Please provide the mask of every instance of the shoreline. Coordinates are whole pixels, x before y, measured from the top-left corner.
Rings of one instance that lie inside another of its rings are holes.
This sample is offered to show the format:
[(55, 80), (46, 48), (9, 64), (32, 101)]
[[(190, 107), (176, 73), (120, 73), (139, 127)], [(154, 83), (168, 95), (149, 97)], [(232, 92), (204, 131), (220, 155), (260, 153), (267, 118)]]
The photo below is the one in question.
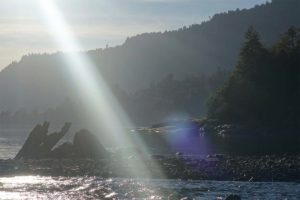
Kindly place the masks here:
[[(300, 155), (293, 155), (279, 156), (275, 155), (255, 156), (235, 156), (221, 155), (213, 156), (201, 159), (199, 158), (185, 157), (181, 155), (172, 157), (168, 157), (161, 155), (152, 155), (154, 156), (140, 157), (131, 156), (127, 157), (116, 157), (112, 156), (104, 159), (66, 159), (16, 160), (10, 159), (4, 160), (0, 160), (0, 176), (32, 175), (73, 177), (78, 176), (97, 176), (105, 178), (139, 178), (162, 179), (202, 180), (229, 181), (274, 182), (300, 182)], [(147, 174), (142, 171), (131, 174), (129, 172), (135, 169), (138, 164), (142, 164), (148, 168), (146, 170)]]

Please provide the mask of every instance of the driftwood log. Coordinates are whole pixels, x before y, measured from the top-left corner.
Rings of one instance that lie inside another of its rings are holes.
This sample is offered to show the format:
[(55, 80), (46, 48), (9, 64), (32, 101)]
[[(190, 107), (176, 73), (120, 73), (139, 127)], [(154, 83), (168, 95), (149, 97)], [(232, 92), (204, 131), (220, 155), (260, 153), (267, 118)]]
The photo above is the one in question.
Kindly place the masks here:
[(45, 121), (43, 125), (38, 124), (31, 132), (26, 140), (24, 144), (18, 153), (15, 157), (15, 159), (35, 159), (58, 158), (88, 158), (103, 157), (107, 155), (106, 149), (102, 146), (97, 137), (86, 130), (82, 130), (75, 134), (73, 142), (74, 143), (66, 142), (59, 146), (54, 148), (59, 141), (64, 137), (70, 128), (71, 123), (65, 123), (60, 132), (55, 132), (48, 135), (49, 123)]

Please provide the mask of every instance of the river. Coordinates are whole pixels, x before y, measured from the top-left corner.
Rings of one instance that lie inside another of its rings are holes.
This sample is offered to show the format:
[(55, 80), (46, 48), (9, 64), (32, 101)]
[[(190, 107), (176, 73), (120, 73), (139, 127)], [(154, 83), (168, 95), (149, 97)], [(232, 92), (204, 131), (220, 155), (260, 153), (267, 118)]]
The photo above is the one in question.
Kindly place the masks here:
[[(9, 199), (13, 200), (22, 199), (183, 199), (225, 199), (227, 195), (234, 194), (240, 195), (244, 199), (278, 199), (287, 200), (300, 199), (300, 184), (292, 182), (246, 182), (224, 181), (202, 181), (180, 180), (133, 179), (122, 179), (118, 178), (106, 179), (99, 177), (62, 177), (40, 176), (2, 176), (0, 179), (0, 199)], [(13, 157), (19, 149), (26, 138), (32, 126), (27, 129), (18, 129), (2, 128), (0, 138), (0, 159), (8, 159)]]
[(218, 199), (220, 200), (231, 194), (238, 194), (244, 199), (265, 199), (292, 200), (300, 199), (300, 187), (299, 183), (271, 182), (254, 182), (208, 181), (160, 180), (124, 179), (103, 179), (99, 177), (56, 177), (34, 176), (19, 176), (15, 177), (4, 177), (0, 178), (0, 198), (13, 200), (22, 199), (183, 199)]

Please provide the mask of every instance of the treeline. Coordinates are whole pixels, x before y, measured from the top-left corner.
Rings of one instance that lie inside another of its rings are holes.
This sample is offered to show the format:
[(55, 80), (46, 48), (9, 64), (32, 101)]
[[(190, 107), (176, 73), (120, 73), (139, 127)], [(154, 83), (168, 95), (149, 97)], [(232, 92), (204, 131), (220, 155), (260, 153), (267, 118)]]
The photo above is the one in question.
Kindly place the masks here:
[[(111, 84), (110, 88), (117, 99), (134, 124), (139, 126), (142, 125), (148, 125), (168, 120), (169, 118), (179, 114), (183, 114), (186, 116), (195, 117), (201, 115), (205, 115), (206, 111), (206, 102), (209, 96), (220, 87), (223, 85), (224, 81), (228, 78), (229, 72), (218, 67), (213, 74), (209, 76), (205, 75), (201, 75), (188, 77), (182, 80), (176, 80), (172, 74), (167, 76), (159, 82), (153, 84), (146, 89), (131, 93), (124, 90), (119, 86), (115, 84)], [(21, 109), (15, 112), (3, 111), (0, 114), (0, 124), (27, 124), (40, 122), (40, 120), (47, 120), (51, 122), (60, 124), (69, 121), (79, 125), (80, 124), (84, 125), (84, 116), (80, 116), (86, 111), (82, 110), (84, 106), (75, 100), (77, 99), (67, 98), (61, 103), (55, 107), (44, 110), (25, 111), (25, 109)]]
[(12, 125), (30, 125), (44, 122), (45, 121), (49, 121), (53, 124), (59, 125), (65, 123), (66, 121), (71, 122), (79, 126), (83, 125), (83, 120), (84, 116), (81, 116), (80, 110), (84, 107), (77, 102), (76, 102), (66, 97), (63, 102), (57, 106), (53, 107), (43, 110), (36, 109), (32, 110), (24, 109), (19, 109), (16, 111), (12, 111), (8, 110), (0, 112), (0, 125), (4, 127)]
[[(174, 79), (183, 81), (186, 77), (201, 74), (209, 76), (215, 71), (216, 67), (231, 70), (235, 64), (243, 39), (243, 34), (252, 23), (263, 36), (264, 42), (268, 45), (274, 44), (278, 39), (280, 34), (287, 30), (291, 25), (300, 26), (300, 0), (273, 0), (272, 2), (263, 4), (250, 9), (236, 10), (214, 15), (210, 20), (173, 31), (168, 31), (156, 33), (146, 33), (128, 38), (123, 44), (119, 46), (82, 52), (90, 59), (107, 83), (121, 85), (122, 89), (132, 93), (149, 88), (152, 83), (157, 83), (169, 74), (173, 74)], [(0, 111), (10, 110), (14, 112), (23, 108), (30, 111), (35, 109), (44, 110), (59, 105), (66, 96), (76, 100), (77, 91), (74, 87), (76, 81), (65, 61), (66, 53), (56, 53), (54, 54), (37, 54), (25, 56), (18, 62), (13, 63), (0, 72)]]
[(239, 59), (234, 71), (221, 89), (210, 99), (209, 103), (208, 116), (218, 120), (223, 123), (235, 123), (255, 127), (269, 127), (275, 135), (285, 129), (285, 134), (291, 133), (298, 134), (300, 125), (300, 29), (292, 27), (285, 33), (275, 45), (269, 48), (262, 44), (258, 33), (252, 26), (245, 35), (246, 40), (240, 52)]
[(121, 101), (125, 110), (137, 124), (150, 124), (157, 123), (168, 120), (177, 115), (184, 115), (188, 117), (197, 117), (202, 115), (204, 116), (206, 112), (206, 103), (209, 96), (220, 87), (221, 87), (228, 76), (229, 72), (220, 68), (218, 68), (211, 76), (203, 75), (188, 77), (182, 80), (176, 80), (171, 74), (167, 76), (162, 80), (156, 84), (152, 84), (148, 89), (140, 90), (132, 94), (128, 94), (126, 100)]

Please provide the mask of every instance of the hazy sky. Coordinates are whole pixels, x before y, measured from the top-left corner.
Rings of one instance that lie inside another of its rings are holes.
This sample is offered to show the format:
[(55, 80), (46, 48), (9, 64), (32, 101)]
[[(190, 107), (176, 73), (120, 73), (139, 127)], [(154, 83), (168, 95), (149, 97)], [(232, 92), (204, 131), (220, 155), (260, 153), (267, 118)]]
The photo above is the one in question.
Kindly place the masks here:
[[(244, 8), (250, 8), (257, 4), (261, 4), (266, 2), (266, 0), (54, 0), (82, 47), (82, 50), (93, 49), (103, 47), (107, 45), (112, 46), (123, 43), (126, 37), (145, 32), (150, 32), (171, 30), (206, 20), (215, 13)], [(31, 53), (44, 52), (54, 52), (60, 50), (54, 41), (43, 19), (41, 10), (37, 1), (46, 1), (44, 0), (0, 0), (0, 69), (4, 68), (8, 64), (15, 60), (19, 60), (22, 55)]]

